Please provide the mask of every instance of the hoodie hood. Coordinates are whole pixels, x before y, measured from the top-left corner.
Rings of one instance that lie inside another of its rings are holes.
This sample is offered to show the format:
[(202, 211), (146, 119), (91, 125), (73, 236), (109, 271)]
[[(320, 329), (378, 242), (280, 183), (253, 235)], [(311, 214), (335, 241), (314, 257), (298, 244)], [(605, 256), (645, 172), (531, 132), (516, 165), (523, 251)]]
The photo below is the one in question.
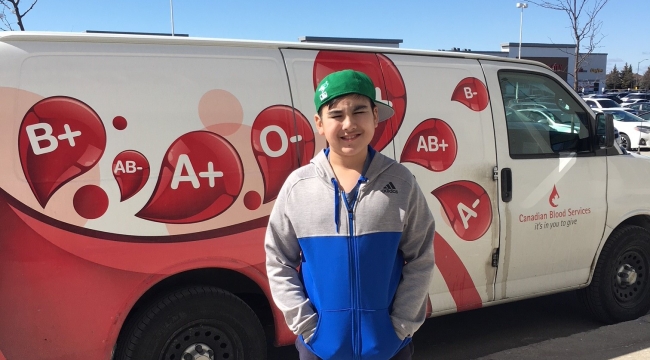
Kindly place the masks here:
[[(371, 182), (381, 174), (395, 164), (395, 161), (380, 153), (373, 149), (369, 145), (369, 151), (374, 153), (371, 163), (365, 175), (369, 182)], [(324, 182), (332, 186), (332, 179), (337, 179), (329, 162), (328, 157), (330, 149), (326, 148), (318, 153), (310, 162), (312, 164), (316, 167), (317, 174)]]
[[(339, 233), (341, 212), (341, 198), (345, 202), (346, 208), (349, 207), (345, 195), (342, 196), (337, 180), (328, 158), (330, 149), (327, 148), (320, 152), (310, 161), (315, 167), (319, 178), (324, 182), (333, 190), (334, 202), (334, 222), (336, 233)], [(365, 174), (361, 176), (358, 181), (358, 192), (361, 193), (363, 189), (362, 184), (366, 184), (371, 182), (396, 162), (389, 158), (375, 151), (372, 147), (368, 146), (368, 153), (371, 158), (371, 161)], [(359, 196), (357, 192), (356, 196)]]

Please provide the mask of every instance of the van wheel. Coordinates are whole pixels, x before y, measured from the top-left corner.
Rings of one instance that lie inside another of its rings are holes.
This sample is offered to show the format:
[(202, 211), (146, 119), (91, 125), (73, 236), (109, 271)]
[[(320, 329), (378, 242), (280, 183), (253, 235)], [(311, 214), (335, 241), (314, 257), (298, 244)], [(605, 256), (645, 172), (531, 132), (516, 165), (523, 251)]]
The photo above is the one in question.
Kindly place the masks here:
[(151, 305), (125, 327), (125, 332), (121, 335), (117, 345), (115, 360), (173, 360), (210, 359), (253, 360), (266, 359), (266, 341), (263, 329), (253, 310), (240, 299), (231, 293), (214, 287), (204, 286), (195, 286), (169, 293)]
[(578, 291), (589, 311), (603, 322), (609, 324), (636, 319), (648, 313), (650, 309), (650, 232), (642, 227), (629, 225), (622, 226), (613, 233), (605, 244), (597, 263), (591, 284), (586, 288)]

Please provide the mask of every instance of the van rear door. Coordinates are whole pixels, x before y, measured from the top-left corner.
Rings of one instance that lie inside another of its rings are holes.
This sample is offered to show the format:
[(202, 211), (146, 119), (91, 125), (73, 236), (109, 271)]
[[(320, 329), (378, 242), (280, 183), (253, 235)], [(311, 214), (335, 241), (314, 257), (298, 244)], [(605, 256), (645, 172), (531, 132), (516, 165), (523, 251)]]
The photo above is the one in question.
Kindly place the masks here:
[(436, 232), (434, 243), (436, 266), (433, 282), (429, 290), (432, 314), (477, 308), (494, 299), (493, 289), (497, 268), (492, 265), (492, 256), (499, 243), (499, 225), (497, 207), (497, 183), (493, 178), (493, 168), (496, 164), (493, 122), (483, 72), (477, 60), (457, 58), (384, 54), (401, 75), (406, 88), (407, 105), (404, 119), (395, 138), (396, 158), (415, 175), (436, 220)]

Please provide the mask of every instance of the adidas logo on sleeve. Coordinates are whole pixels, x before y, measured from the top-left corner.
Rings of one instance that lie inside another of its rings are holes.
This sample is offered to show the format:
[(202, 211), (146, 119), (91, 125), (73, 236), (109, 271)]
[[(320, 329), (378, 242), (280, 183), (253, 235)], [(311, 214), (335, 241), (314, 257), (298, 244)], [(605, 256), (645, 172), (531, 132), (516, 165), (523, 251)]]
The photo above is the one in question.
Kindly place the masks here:
[(385, 185), (381, 191), (383, 193), (398, 193), (398, 190), (397, 190), (392, 182), (389, 182), (389, 183)]

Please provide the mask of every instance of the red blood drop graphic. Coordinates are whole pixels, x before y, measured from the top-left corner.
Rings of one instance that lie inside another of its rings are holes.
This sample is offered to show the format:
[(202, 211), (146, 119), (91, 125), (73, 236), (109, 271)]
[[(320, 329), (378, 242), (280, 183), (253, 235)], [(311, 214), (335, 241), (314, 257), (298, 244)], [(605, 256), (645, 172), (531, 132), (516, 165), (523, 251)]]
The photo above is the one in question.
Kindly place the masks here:
[(86, 185), (77, 190), (73, 198), (73, 205), (77, 213), (81, 216), (87, 219), (95, 219), (100, 217), (105, 213), (108, 208), (109, 203), (107, 193), (101, 188), (94, 185)]
[(490, 226), (492, 221), (492, 210), (490, 198), (484, 189), (479, 185), (473, 182), (467, 181), (456, 181), (444, 185), (432, 191), (432, 193), (441, 203), (454, 232), (462, 239), (468, 241), (473, 241), (478, 239), (486, 233)]
[(417, 164), (433, 171), (439, 172), (448, 169), (453, 163), (457, 154), (457, 141), (454, 133), (450, 126), (442, 120), (438, 119), (427, 119), (418, 125), (410, 135), (402, 152), (400, 162), (409, 162)]
[(395, 113), (391, 118), (378, 124), (373, 138), (370, 144), (379, 151), (386, 147), (392, 140), (403, 122), (406, 109), (406, 92), (403, 80), (397, 68), (391, 60), (382, 54), (329, 51), (320, 51), (315, 59), (313, 73), (313, 85), (315, 89), (323, 78), (333, 72), (347, 69), (351, 69), (362, 72), (369, 76), (378, 90), (376, 100), (387, 101), (393, 106)]
[(482, 111), (487, 107), (489, 99), (487, 90), (484, 84), (478, 79), (471, 76), (460, 81), (456, 87), (452, 95), (451, 100), (460, 102), (469, 108), (474, 111)]
[(284, 181), (292, 171), (309, 162), (314, 155), (315, 143), (313, 130), (304, 115), (291, 107), (283, 105), (277, 105), (264, 109), (256, 118), (252, 126), (251, 137), (251, 146), (262, 175), (264, 184), (264, 198), (263, 203), (268, 203), (276, 198)]
[(139, 152), (132, 150), (126, 150), (117, 155), (113, 161), (112, 168), (113, 174), (119, 186), (121, 194), (121, 201), (124, 201), (130, 198), (143, 188), (149, 177), (150, 171), (150, 167), (146, 158)]
[(261, 205), (262, 201), (261, 196), (255, 191), (250, 191), (245, 194), (244, 199), (244, 204), (248, 210), (256, 210)]
[(470, 275), (462, 261), (453, 249), (441, 235), (436, 232), (433, 240), (435, 262), (456, 304), (457, 311), (462, 311), (474, 309), (482, 307), (482, 301), (480, 296)]
[(556, 207), (558, 206), (557, 201), (560, 197), (555, 185), (554, 185), (553, 189), (549, 197), (549, 203), (552, 207)]
[(163, 159), (157, 185), (153, 194), (146, 205), (135, 215), (141, 218), (164, 223), (185, 224), (203, 221), (217, 216), (229, 208), (235, 201), (239, 195), (243, 184), (243, 169), (240, 157), (233, 146), (224, 138), (211, 132), (203, 131), (195, 131), (183, 135), (171, 144)]
[(127, 121), (124, 117), (120, 116), (118, 116), (113, 119), (113, 125), (115, 129), (120, 130), (124, 130), (127, 126)]
[(66, 97), (51, 97), (42, 100), (33, 105), (23, 118), (19, 131), (18, 142), (21, 165), (25, 176), (38, 202), (44, 208), (52, 195), (66, 183), (90, 170), (100, 159), (105, 149), (106, 143), (106, 137), (105, 130), (100, 118), (89, 106), (78, 100)]
[(371, 143), (376, 149), (382, 149), (392, 141), (394, 137), (398, 132), (403, 122), (406, 111), (406, 88), (402, 77), (396, 65), (388, 58), (381, 54), (377, 54), (378, 59), (383, 72), (383, 80), (385, 81), (386, 93), (386, 100), (390, 101), (395, 113), (392, 117), (378, 125)]

